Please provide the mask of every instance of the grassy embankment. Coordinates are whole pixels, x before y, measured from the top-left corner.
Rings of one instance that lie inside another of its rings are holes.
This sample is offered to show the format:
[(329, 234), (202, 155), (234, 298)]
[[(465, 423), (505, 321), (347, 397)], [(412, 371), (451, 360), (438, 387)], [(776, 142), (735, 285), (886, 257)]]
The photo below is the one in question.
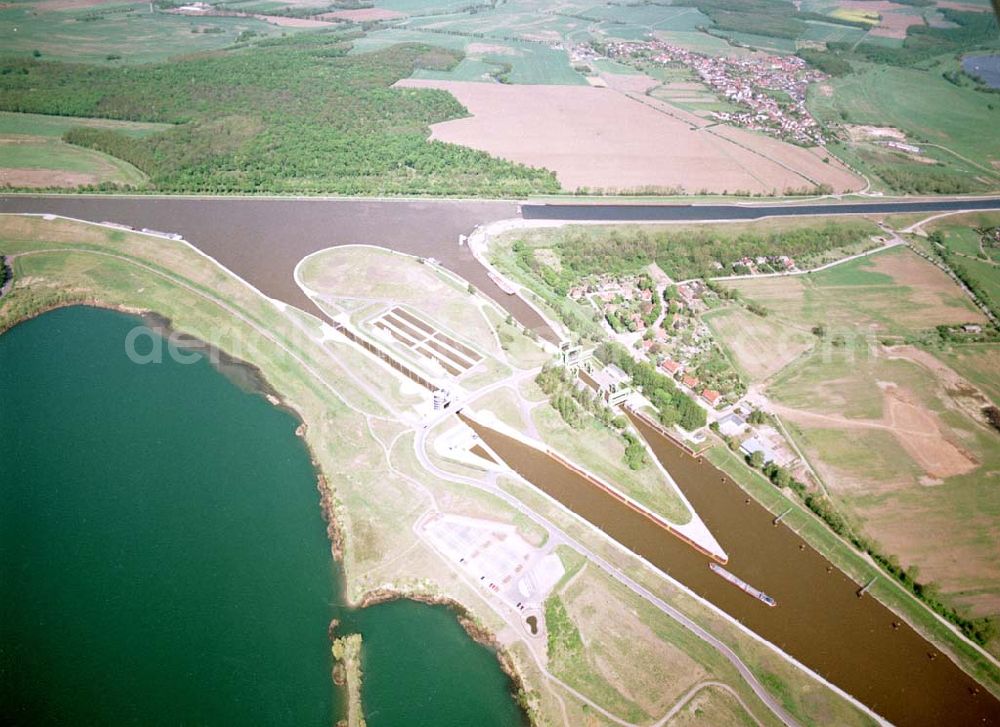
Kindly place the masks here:
[(463, 116), (466, 110), (444, 91), (389, 88), (417, 68), (449, 68), (459, 59), (455, 53), (427, 46), (397, 46), (373, 53), (347, 56), (356, 34), (343, 31), (322, 31), (264, 40), (197, 57), (184, 57), (161, 63), (119, 68), (9, 57), (0, 62), (0, 110), (166, 123), (174, 127), (141, 139), (108, 129), (81, 128), (68, 130), (63, 139), (125, 160), (150, 177), (145, 189), (172, 192), (231, 192), (473, 195), (514, 196), (559, 189), (553, 174), (504, 161), (471, 149), (428, 140), (430, 124)]

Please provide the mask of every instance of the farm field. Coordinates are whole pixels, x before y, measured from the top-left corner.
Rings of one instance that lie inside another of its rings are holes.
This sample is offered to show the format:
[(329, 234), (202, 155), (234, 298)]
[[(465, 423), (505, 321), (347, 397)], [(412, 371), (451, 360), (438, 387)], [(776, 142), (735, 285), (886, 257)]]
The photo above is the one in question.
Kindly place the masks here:
[(830, 334), (859, 337), (870, 335), (887, 335), (902, 336), (941, 324), (982, 322), (983, 316), (943, 272), (902, 246), (845, 263), (816, 274), (786, 278), (735, 281), (729, 284), (749, 299), (757, 301), (769, 309), (774, 318), (793, 325), (810, 327), (823, 322)]
[(130, 136), (140, 138), (170, 128), (169, 124), (146, 123), (93, 118), (58, 116), (24, 113), (0, 112), (0, 135), (25, 135), (37, 137), (60, 138), (68, 129), (80, 127), (108, 129)]
[(0, 134), (0, 187), (27, 188), (45, 188), (74, 187), (106, 183), (129, 185), (140, 185), (147, 179), (142, 172), (126, 162), (96, 151), (73, 146), (52, 138)]
[(918, 566), (922, 582), (934, 582), (951, 602), (975, 616), (1000, 614), (1000, 567), (995, 558), (995, 544), (1000, 536), (1000, 496), (992, 481), (1000, 474), (1000, 436), (976, 414), (983, 401), (966, 384), (952, 388), (962, 377), (940, 372), (941, 365), (920, 351), (896, 350), (873, 352), (857, 347), (828, 354), (819, 352), (781, 373), (768, 389), (779, 414), (822, 477), (828, 491), (852, 523), (905, 566)]
[(126, 162), (102, 153), (64, 143), (60, 137), (68, 129), (78, 127), (109, 129), (138, 138), (166, 129), (170, 125), (120, 122), (108, 120), (49, 116), (0, 112), (0, 186), (32, 188), (63, 187), (109, 183), (128, 185), (141, 185), (147, 178), (142, 172)]
[(753, 314), (741, 308), (727, 307), (704, 314), (701, 319), (708, 325), (715, 337), (726, 349), (735, 366), (749, 381), (766, 381), (815, 344), (816, 339), (807, 328), (800, 328), (787, 322)]
[[(554, 171), (563, 188), (614, 191), (682, 190), (691, 193), (745, 190), (765, 194), (808, 188), (825, 181), (838, 191), (858, 188), (861, 182), (834, 164), (824, 164), (808, 150), (769, 140), (737, 129), (725, 129), (725, 137), (691, 130), (705, 122), (690, 114), (690, 124), (613, 90), (584, 87), (527, 86), (407, 79), (396, 85), (411, 88), (439, 88), (451, 92), (473, 116), (432, 126), (432, 138), (475, 148), (509, 160)], [(743, 147), (766, 148), (765, 154), (781, 160), (780, 164)], [(650, 139), (669, 139), (675, 143), (650, 145)], [(826, 175), (817, 179), (817, 169)], [(723, 138), (735, 143), (719, 143)]]
[(191, 17), (160, 12), (150, 13), (150, 3), (106, 2), (83, 2), (42, 0), (38, 2), (21, 2), (0, 7), (0, 37), (4, 38), (4, 54), (32, 55), (36, 51), (45, 59), (118, 65), (162, 61), (177, 55), (220, 49), (232, 45), (242, 33), (250, 32), (262, 36), (273, 36), (294, 31), (294, 28), (281, 28), (258, 19), (246, 17)]
[(486, 40), (421, 31), (417, 29), (393, 28), (373, 32), (354, 42), (352, 53), (362, 53), (385, 48), (398, 43), (422, 43), (444, 47), (464, 53), (464, 59), (453, 68), (445, 70), (419, 69), (413, 74), (413, 78), (466, 81), (493, 80), (490, 73), (503, 74), (510, 84), (543, 84), (586, 85), (584, 77), (572, 69), (565, 51), (555, 50), (542, 44), (514, 41)]
[(900, 129), (933, 160), (940, 160), (942, 166), (909, 159), (904, 155), (884, 152), (876, 157), (872, 151), (866, 152), (871, 170), (877, 174), (889, 168), (888, 186), (906, 185), (908, 175), (920, 177), (951, 175), (966, 178), (971, 189), (995, 189), (1000, 187), (1000, 173), (995, 165), (1000, 162), (1000, 142), (994, 134), (984, 133), (984, 122), (1000, 114), (1000, 109), (990, 109), (992, 96), (949, 83), (937, 72), (918, 69), (855, 63), (855, 73), (839, 78), (832, 78), (825, 84), (811, 89), (809, 99), (810, 109), (824, 123), (870, 124)]
[(731, 282), (746, 299), (768, 307), (767, 326), (786, 331), (802, 331), (821, 324), (825, 329), (822, 341), (814, 336), (812, 350), (794, 349), (782, 356), (781, 336), (775, 349), (786, 366), (776, 373), (760, 364), (761, 325), (726, 325), (725, 310), (705, 317), (742, 368), (764, 380), (771, 410), (779, 416), (852, 527), (878, 544), (879, 551), (896, 556), (904, 567), (918, 567), (921, 582), (933, 582), (947, 601), (972, 617), (1000, 615), (1000, 566), (993, 555), (1000, 532), (1000, 495), (993, 482), (1000, 474), (1000, 434), (987, 424), (981, 409), (1000, 393), (993, 381), (997, 358), (992, 346), (958, 346), (930, 352), (910, 346), (883, 346), (886, 336), (910, 336), (939, 324), (959, 324), (983, 318), (945, 274), (905, 248), (895, 248), (802, 277)]

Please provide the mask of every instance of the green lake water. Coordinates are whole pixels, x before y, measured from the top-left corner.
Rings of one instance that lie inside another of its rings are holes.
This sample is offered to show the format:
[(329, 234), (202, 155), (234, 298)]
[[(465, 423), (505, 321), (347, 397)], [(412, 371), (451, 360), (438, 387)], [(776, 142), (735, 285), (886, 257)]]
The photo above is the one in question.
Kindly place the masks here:
[(523, 721), (493, 654), (469, 640), (448, 610), (401, 601), (354, 613), (339, 606), (340, 574), (330, 556), (310, 462), (293, 417), (230, 382), (203, 357), (195, 363), (132, 364), (125, 354), (125, 336), (140, 320), (114, 312), (78, 307), (49, 312), (0, 337), (0, 724), (331, 725), (342, 712), (341, 697), (333, 687), (327, 626), (334, 616), (364, 634), (365, 703), (369, 725), (517, 725)]

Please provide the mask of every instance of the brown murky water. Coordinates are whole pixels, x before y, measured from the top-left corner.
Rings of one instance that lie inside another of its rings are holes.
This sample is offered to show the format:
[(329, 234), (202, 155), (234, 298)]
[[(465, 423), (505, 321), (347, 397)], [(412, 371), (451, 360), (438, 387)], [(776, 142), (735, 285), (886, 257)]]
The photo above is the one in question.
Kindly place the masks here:
[(517, 296), (507, 295), (494, 283), (466, 246), (459, 246), (459, 235), (468, 234), (478, 225), (517, 216), (516, 203), (501, 201), (432, 200), (298, 199), (119, 197), (51, 195), (0, 197), (0, 211), (56, 214), (96, 222), (106, 221), (178, 234), (268, 295), (308, 311), (319, 312), (294, 281), (293, 270), (304, 256), (329, 247), (348, 244), (376, 245), (424, 257), (433, 257), (493, 298), (524, 325), (552, 341), (555, 335), (532, 308)]
[(778, 605), (773, 609), (742, 592), (710, 571), (708, 558), (549, 457), (506, 436), (468, 421), (485, 442), (522, 476), (596, 526), (880, 714), (896, 724), (922, 726), (1000, 724), (1000, 702), (893, 613), (871, 597), (858, 598), (859, 586), (788, 528), (771, 524), (775, 517), (711, 465), (693, 458), (647, 425), (636, 425), (730, 557), (726, 569), (775, 598)]

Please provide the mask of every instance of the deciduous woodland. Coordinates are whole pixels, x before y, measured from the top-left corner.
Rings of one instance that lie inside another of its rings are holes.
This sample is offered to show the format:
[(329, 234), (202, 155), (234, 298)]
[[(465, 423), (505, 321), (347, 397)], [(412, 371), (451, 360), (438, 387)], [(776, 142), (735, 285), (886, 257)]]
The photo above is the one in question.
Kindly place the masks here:
[(174, 127), (139, 140), (111, 129), (77, 128), (66, 131), (65, 140), (122, 158), (148, 174), (152, 188), (172, 192), (276, 192), (360, 194), (459, 194), (516, 196), (559, 189), (552, 173), (497, 159), (482, 152), (428, 139), (430, 123), (464, 116), (465, 108), (444, 91), (389, 88), (417, 68), (449, 68), (461, 58), (457, 53), (422, 45), (401, 45), (370, 54), (349, 55), (350, 35), (320, 32), (262, 41), (249, 47), (192, 56), (167, 63), (117, 68), (10, 58), (0, 63), (0, 110), (171, 123)]

